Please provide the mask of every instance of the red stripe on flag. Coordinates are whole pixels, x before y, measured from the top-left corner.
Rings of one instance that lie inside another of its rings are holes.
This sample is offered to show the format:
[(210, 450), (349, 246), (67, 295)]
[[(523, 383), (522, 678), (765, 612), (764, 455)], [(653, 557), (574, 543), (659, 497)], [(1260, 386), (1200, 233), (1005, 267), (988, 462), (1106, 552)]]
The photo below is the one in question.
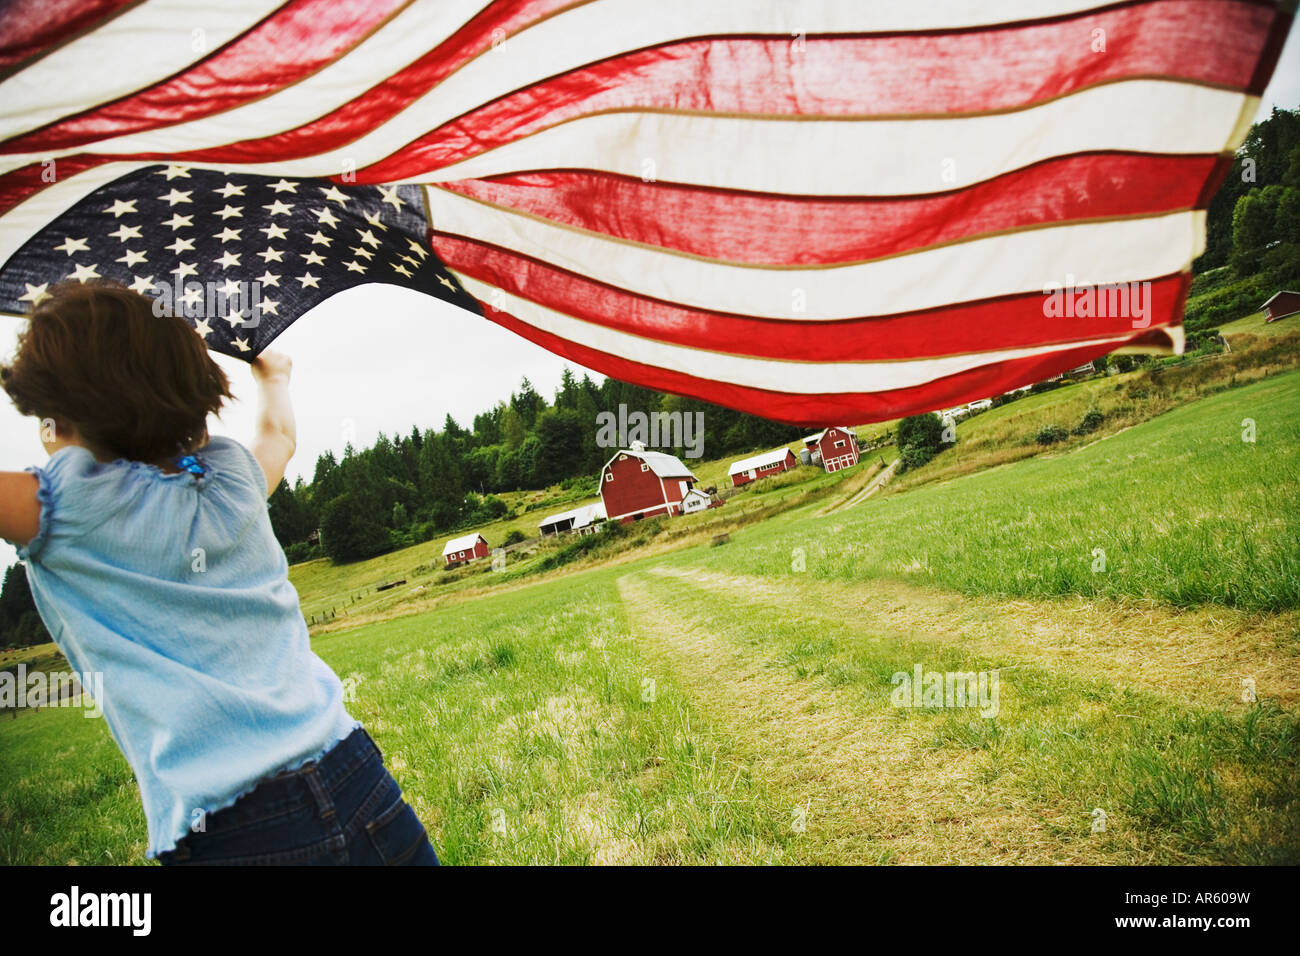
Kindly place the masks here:
[(1215, 171), (1216, 156), (1162, 156), (1100, 152), (1054, 158), (961, 190), (909, 197), (815, 197), (732, 191), (661, 182), (646, 183), (634, 177), (588, 170), (549, 171), (439, 184), (440, 188), (558, 223), (629, 241), (723, 261), (757, 264), (816, 265), (856, 262), (908, 252), (945, 242), (1048, 223), (1152, 214), (1196, 207), (1203, 182)]
[(135, 0), (9, 0), (0, 19), (0, 73), (18, 65), (96, 25)]
[(774, 420), (815, 428), (846, 421), (858, 424), (887, 420), (994, 396), (1029, 383), (1040, 381), (1107, 354), (1114, 346), (1083, 346), (1063, 351), (982, 366), (913, 387), (879, 392), (798, 394), (759, 389), (696, 377), (686, 373), (646, 364), (590, 348), (537, 329), (503, 311), (493, 310), (484, 302), (484, 313), (490, 320), (552, 352), (592, 370), (638, 386), (689, 396)]
[[(839, 320), (805, 320), (762, 318), (692, 308), (636, 294), (499, 248), (434, 231), (433, 248), (448, 268), (555, 311), (599, 326), (669, 344), (753, 357), (808, 362), (902, 360), (1062, 344), (1080, 340), (1135, 333), (1131, 296), (1127, 313), (1097, 317), (1047, 317), (1047, 296), (1037, 292), (904, 313)], [(1152, 279), (1147, 290), (1139, 290), (1145, 301), (1144, 327), (1165, 325), (1175, 320), (1190, 277), (1183, 273)]]
[(5, 215), (19, 204), (59, 181), (68, 179), (84, 171), (111, 161), (113, 157), (106, 157), (89, 154), (29, 164), (11, 171), (0, 176), (0, 216)]

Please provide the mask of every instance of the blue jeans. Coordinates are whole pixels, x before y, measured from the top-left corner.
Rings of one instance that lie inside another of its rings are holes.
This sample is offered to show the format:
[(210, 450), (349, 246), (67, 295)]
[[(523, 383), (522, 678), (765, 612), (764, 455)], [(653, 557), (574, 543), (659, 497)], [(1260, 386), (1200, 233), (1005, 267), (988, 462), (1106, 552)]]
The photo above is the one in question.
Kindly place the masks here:
[(402, 795), (401, 788), (384, 766), (382, 754), (364, 728), (358, 728), (318, 760), (265, 779), (231, 806), (207, 815), (202, 832), (189, 832), (172, 851), (158, 855), (162, 865), (439, 865), (425, 829)]

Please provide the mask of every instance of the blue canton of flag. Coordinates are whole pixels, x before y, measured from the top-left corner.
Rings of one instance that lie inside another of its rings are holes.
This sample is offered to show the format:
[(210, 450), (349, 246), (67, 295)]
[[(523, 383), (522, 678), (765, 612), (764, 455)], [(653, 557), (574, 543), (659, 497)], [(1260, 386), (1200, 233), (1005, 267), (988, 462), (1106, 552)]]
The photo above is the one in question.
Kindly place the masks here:
[(215, 351), (251, 360), (303, 313), (340, 291), (368, 283), (389, 283), (433, 295), (481, 315), (481, 309), (431, 251), (423, 186), (340, 185), (327, 180), (281, 178), (163, 165), (138, 169), (94, 191), (39, 232), (10, 258), (0, 273), (0, 311), (25, 314), (58, 282), (113, 280), (156, 299), (158, 310), (183, 315)]

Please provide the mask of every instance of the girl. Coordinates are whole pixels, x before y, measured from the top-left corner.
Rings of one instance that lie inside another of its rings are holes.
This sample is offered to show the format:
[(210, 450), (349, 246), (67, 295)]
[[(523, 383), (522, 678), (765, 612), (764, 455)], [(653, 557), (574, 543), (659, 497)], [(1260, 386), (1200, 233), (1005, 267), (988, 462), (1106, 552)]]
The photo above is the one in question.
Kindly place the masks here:
[(251, 364), (261, 397), (257, 431), (249, 448), (227, 438), (208, 438), (205, 418), (232, 397), (227, 377), (183, 318), (155, 315), (152, 300), (115, 284), (57, 286), (33, 311), (11, 364), (0, 369), (0, 381), (21, 413), (38, 417), (49, 462), (22, 472), (0, 473), (0, 535), (17, 545), (41, 617), (74, 671), (102, 674), (104, 716), (138, 783), (148, 827), (148, 856), (166, 864), (437, 864), (432, 845), (368, 733), (345, 711), (341, 681), (313, 652), (284, 555), (271, 530), (265, 499), (279, 484), (296, 444), (287, 358), (266, 352)]

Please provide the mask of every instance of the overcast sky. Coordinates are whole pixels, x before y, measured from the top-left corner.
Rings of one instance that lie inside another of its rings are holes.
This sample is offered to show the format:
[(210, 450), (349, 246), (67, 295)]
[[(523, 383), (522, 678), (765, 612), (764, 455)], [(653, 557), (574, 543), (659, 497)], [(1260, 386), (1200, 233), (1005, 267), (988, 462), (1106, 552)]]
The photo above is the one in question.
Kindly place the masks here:
[[(517, 388), (525, 375), (549, 402), (567, 362), (490, 322), (434, 298), (391, 286), (373, 285), (356, 288), (324, 302), (285, 331), (272, 346), (294, 359), (292, 388), (298, 423), (298, 450), (288, 469), (291, 480), (299, 475), (310, 479), (317, 456), (327, 450), (340, 451), (349, 439), (358, 449), (372, 443), (378, 434), (408, 433), (413, 426), (439, 428), (448, 412), (463, 425)], [(46, 460), (35, 420), (20, 417), (0, 392), (0, 470), (17, 470)], [(209, 430), (248, 441), (255, 413), (253, 381), (245, 363), (217, 355), (217, 360), (228, 371), (237, 400)], [(1293, 30), (1256, 119), (1265, 119), (1275, 105), (1295, 110), (1300, 104), (1300, 30)], [(11, 357), (22, 320), (0, 315), (0, 356)], [(12, 547), (0, 540), (0, 569), (16, 560)]]

